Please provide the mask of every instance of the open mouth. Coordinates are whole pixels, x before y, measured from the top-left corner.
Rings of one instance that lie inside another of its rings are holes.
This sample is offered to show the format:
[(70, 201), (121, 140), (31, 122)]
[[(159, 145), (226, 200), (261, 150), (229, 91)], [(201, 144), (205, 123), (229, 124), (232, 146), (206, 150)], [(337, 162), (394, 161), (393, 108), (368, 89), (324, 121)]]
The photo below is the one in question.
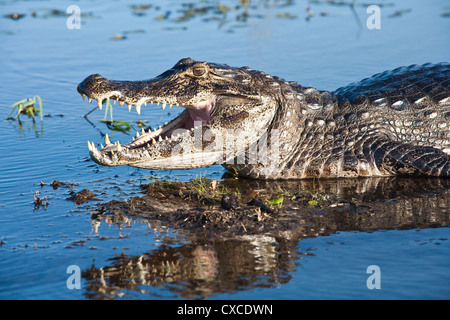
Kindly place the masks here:
[[(194, 106), (181, 106), (185, 108), (183, 112), (171, 121), (162, 126), (146, 131), (143, 129), (137, 132), (132, 142), (122, 145), (118, 141), (114, 143), (110, 141), (108, 135), (105, 136), (105, 146), (101, 145), (101, 151), (116, 151), (121, 152), (125, 148), (131, 151), (141, 148), (149, 148), (163, 141), (174, 139), (184, 130), (192, 130), (197, 127), (208, 121), (217, 101), (217, 96), (207, 101), (198, 104)], [(126, 103), (130, 112), (134, 106), (136, 111), (140, 115), (142, 105), (155, 104), (162, 107), (163, 111), (168, 106), (179, 106), (176, 102), (171, 104), (159, 102), (160, 98), (142, 98), (134, 104), (128, 98), (124, 97), (118, 92), (111, 92), (107, 95), (104, 94), (99, 97), (95, 94), (89, 95), (79, 85), (77, 89), (83, 98), (87, 97), (90, 103), (94, 99), (96, 100), (100, 109), (102, 108), (102, 101), (108, 98), (113, 100), (114, 105), (117, 101), (121, 107)], [(94, 153), (100, 151), (92, 143), (88, 142), (89, 150)]]

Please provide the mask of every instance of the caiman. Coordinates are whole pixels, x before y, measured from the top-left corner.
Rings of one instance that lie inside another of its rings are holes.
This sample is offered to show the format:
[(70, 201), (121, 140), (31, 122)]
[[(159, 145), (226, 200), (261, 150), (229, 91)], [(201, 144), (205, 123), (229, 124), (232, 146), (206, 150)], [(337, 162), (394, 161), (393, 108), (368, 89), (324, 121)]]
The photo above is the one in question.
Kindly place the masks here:
[(407, 66), (384, 72), (338, 89), (333, 92), (319, 90), (245, 67), (237, 68), (222, 64), (195, 61), (189, 57), (181, 60), (170, 69), (149, 81), (121, 81), (109, 80), (98, 74), (90, 75), (79, 84), (77, 89), (83, 98), (96, 99), (101, 108), (104, 99), (118, 101), (121, 106), (126, 103), (130, 111), (133, 106), (139, 115), (142, 105), (152, 104), (181, 106), (186, 109), (172, 121), (153, 130), (142, 131), (128, 144), (112, 143), (107, 135), (101, 148), (88, 141), (90, 156), (98, 164), (109, 166), (127, 165), (135, 167), (153, 169), (186, 169), (221, 164), (231, 173), (247, 177), (262, 179), (288, 179), (402, 175), (449, 177), (450, 173), (450, 64), (446, 63)]

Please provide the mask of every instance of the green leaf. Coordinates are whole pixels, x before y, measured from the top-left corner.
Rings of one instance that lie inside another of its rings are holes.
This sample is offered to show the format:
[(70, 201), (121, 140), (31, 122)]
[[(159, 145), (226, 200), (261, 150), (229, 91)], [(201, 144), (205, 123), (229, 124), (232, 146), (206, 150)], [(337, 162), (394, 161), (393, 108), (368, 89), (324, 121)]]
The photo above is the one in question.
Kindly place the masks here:
[(24, 103), (30, 99), (27, 98), (22, 100), (21, 100), (17, 102), (12, 105), (11, 106), (11, 107), (15, 107), (16, 106)]
[(43, 121), (43, 112), (42, 101), (40, 97), (41, 96), (36, 96), (33, 98), (37, 98), (38, 102), (39, 102), (39, 106), (40, 114), (41, 121)]
[(277, 198), (268, 200), (271, 204), (276, 205), (282, 204), (284, 199), (283, 197), (279, 197)]
[(106, 123), (107, 126), (110, 130), (124, 132), (122, 133), (126, 133), (133, 127), (127, 122), (123, 121), (119, 121), (101, 120), (97, 120)]

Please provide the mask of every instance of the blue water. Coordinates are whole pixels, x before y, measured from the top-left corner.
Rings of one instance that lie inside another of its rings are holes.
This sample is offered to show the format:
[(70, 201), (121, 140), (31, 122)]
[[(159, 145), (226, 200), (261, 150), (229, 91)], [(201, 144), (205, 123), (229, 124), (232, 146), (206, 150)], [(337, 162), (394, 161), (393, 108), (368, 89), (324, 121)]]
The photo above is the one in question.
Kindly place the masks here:
[[(249, 16), (245, 22), (235, 19), (242, 9), (227, 12), (226, 18), (212, 10), (178, 23), (183, 7), (180, 1), (166, 1), (136, 15), (129, 1), (76, 1), (82, 12), (80, 29), (69, 30), (66, 25), (67, 16), (51, 15), (52, 8), (64, 12), (73, 1), (0, 1), (0, 52), (1, 88), (0, 129), (2, 161), (0, 167), (0, 299), (87, 299), (86, 279), (82, 280), (82, 288), (69, 290), (66, 285), (68, 265), (76, 265), (85, 270), (93, 265), (99, 267), (113, 265), (112, 258), (123, 253), (133, 257), (156, 251), (169, 242), (175, 248), (189, 245), (192, 240), (185, 233), (166, 228), (156, 230), (135, 218), (120, 224), (100, 222), (97, 229), (90, 214), (95, 202), (81, 207), (68, 200), (70, 188), (63, 186), (54, 190), (48, 185), (54, 180), (73, 183), (75, 191), (90, 189), (97, 193), (101, 201), (124, 200), (137, 194), (138, 186), (155, 178), (185, 181), (200, 175), (219, 180), (225, 170), (220, 166), (184, 171), (151, 171), (125, 167), (101, 167), (90, 161), (86, 141), (102, 142), (104, 133), (124, 143), (132, 139), (129, 135), (108, 129), (99, 119), (104, 119), (104, 111), (97, 110), (89, 115), (90, 123), (82, 117), (94, 107), (81, 100), (75, 86), (89, 74), (99, 73), (108, 78), (123, 80), (138, 80), (150, 78), (168, 69), (183, 57), (250, 67), (310, 86), (331, 90), (382, 71), (405, 65), (450, 61), (450, 31), (449, 4), (446, 0), (430, 2), (416, 1), (381, 1), (381, 29), (369, 30), (366, 25), (366, 6), (334, 6), (326, 3), (295, 1), (290, 6), (281, 1), (250, 1)], [(283, 281), (267, 286), (244, 286), (227, 290), (213, 290), (206, 297), (225, 299), (335, 299), (450, 299), (450, 231), (448, 227), (437, 228), (364, 232), (345, 232), (303, 239), (297, 243), (292, 267), (282, 271)], [(17, 122), (5, 120), (13, 102), (37, 95), (42, 97), (45, 119), (34, 123), (23, 115), (21, 128)], [(172, 118), (180, 109), (143, 108), (141, 116), (114, 107), (114, 119), (128, 121), (144, 119), (157, 126)], [(156, 299), (186, 297), (165, 282), (156, 286), (146, 285), (144, 290), (124, 289), (116, 298)], [(366, 285), (368, 265), (379, 265), (381, 272), (381, 289), (369, 290)], [(47, 208), (34, 209), (33, 194), (37, 191), (50, 202)], [(217, 1), (196, 2), (197, 7), (219, 5)], [(26, 14), (16, 21), (4, 16), (13, 13)], [(241, 2), (229, 0), (220, 2), (234, 8)], [(172, 12), (168, 19), (154, 20), (168, 11)], [(118, 40), (110, 39), (117, 33), (127, 38)], [(315, 13), (308, 20), (307, 5)], [(294, 18), (277, 16), (290, 13)], [(306, 249), (313, 255), (301, 255)], [(396, 16), (401, 9), (409, 11)]]

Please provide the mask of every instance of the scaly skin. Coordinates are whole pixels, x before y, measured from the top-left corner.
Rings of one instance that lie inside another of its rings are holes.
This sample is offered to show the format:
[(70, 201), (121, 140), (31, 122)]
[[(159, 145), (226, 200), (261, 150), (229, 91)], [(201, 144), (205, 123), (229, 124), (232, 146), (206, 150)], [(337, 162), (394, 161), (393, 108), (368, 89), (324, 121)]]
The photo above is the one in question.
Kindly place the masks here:
[(88, 142), (91, 158), (99, 164), (109, 166), (124, 165), (152, 169), (184, 169), (223, 164), (228, 171), (242, 176), (264, 179), (285, 179), (401, 175), (450, 176), (450, 64), (442, 64), (404, 67), (382, 73), (331, 92), (303, 87), (296, 82), (289, 82), (246, 67), (238, 68), (213, 63), (199, 62), (187, 58), (179, 61), (174, 67), (153, 79), (145, 81), (118, 81), (108, 80), (99, 75), (91, 75), (81, 82), (77, 89), (82, 96), (97, 100), (100, 106), (103, 99), (109, 98), (135, 107), (138, 114), (143, 104), (152, 103), (184, 106), (186, 110), (168, 124), (151, 132), (143, 132), (130, 144), (111, 143), (106, 136), (106, 146), (98, 150), (93, 143)]

